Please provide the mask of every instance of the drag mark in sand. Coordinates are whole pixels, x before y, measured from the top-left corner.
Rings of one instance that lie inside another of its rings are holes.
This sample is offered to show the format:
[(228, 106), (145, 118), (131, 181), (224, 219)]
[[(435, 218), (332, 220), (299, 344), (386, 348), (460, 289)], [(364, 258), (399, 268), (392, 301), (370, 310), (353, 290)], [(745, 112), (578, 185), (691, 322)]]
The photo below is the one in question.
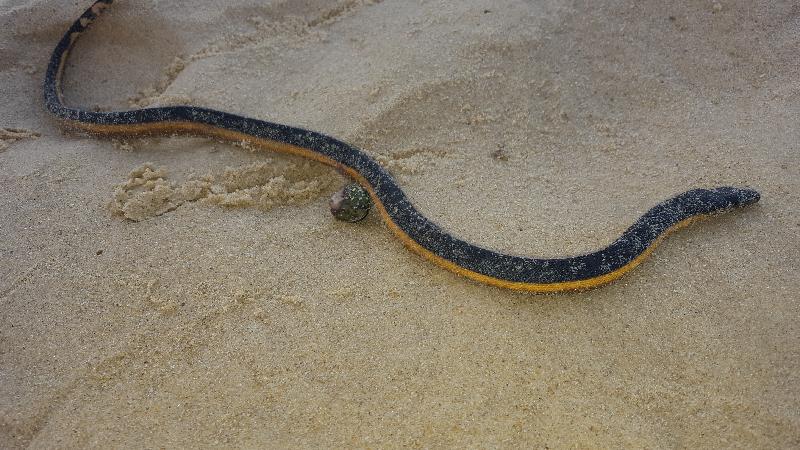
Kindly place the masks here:
[(0, 128), (0, 152), (2, 152), (9, 148), (11, 144), (19, 140), (25, 139), (36, 138), (40, 136), (40, 134), (32, 131), (18, 128)]
[(322, 196), (333, 187), (334, 176), (314, 176), (315, 172), (309, 162), (279, 164), (267, 161), (226, 169), (220, 173), (190, 174), (185, 181), (179, 183), (171, 180), (167, 169), (147, 162), (131, 171), (126, 181), (115, 186), (113, 196), (108, 206), (113, 215), (133, 221), (141, 221), (168, 213), (187, 203), (200, 202), (230, 208), (254, 208), (267, 211), (279, 206), (304, 204)]

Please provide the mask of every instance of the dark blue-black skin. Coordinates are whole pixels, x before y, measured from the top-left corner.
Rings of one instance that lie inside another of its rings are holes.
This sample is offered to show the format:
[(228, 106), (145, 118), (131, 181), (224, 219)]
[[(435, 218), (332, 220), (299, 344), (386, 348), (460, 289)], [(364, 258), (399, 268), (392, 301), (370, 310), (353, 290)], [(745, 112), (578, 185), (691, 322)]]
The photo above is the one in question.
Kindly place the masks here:
[[(356, 171), (367, 181), (393, 221), (402, 231), (426, 250), (467, 270), (505, 281), (541, 284), (561, 283), (595, 278), (618, 270), (631, 262), (653, 244), (660, 235), (676, 224), (699, 215), (708, 215), (758, 202), (760, 196), (756, 190), (728, 187), (690, 190), (656, 205), (641, 217), (608, 247), (585, 255), (553, 259), (539, 259), (503, 254), (468, 243), (451, 235), (417, 211), (390, 174), (362, 150), (321, 133), (245, 117), (210, 109), (188, 106), (174, 106), (115, 112), (95, 112), (65, 107), (59, 96), (60, 67), (75, 39), (97, 17), (91, 8), (74, 23), (54, 49), (45, 77), (44, 97), (47, 108), (62, 120), (102, 125), (155, 124), (161, 122), (190, 122), (208, 125), (312, 150)], [(114, 0), (100, 0), (92, 6), (110, 4)]]

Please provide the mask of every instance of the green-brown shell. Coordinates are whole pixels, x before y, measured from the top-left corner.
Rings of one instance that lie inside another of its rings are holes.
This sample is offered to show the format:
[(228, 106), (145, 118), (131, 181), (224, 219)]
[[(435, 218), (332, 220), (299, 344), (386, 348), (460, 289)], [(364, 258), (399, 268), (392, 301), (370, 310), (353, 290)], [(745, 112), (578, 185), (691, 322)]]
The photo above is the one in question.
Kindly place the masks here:
[(368, 192), (361, 186), (357, 183), (349, 183), (331, 197), (330, 204), (331, 212), (336, 219), (349, 222), (358, 222), (366, 217), (372, 205), (372, 201)]

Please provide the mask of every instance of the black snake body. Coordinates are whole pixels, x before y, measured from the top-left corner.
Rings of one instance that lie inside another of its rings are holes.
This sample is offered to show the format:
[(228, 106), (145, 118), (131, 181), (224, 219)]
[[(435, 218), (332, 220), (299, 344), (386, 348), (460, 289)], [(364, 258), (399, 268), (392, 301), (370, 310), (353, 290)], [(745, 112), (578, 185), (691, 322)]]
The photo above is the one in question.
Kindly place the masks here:
[(667, 233), (701, 217), (757, 202), (760, 196), (755, 190), (729, 187), (691, 190), (660, 203), (649, 210), (608, 247), (583, 255), (563, 258), (541, 259), (503, 254), (471, 244), (451, 235), (417, 211), (391, 175), (366, 153), (351, 145), (320, 133), (210, 109), (190, 106), (169, 106), (114, 112), (96, 112), (68, 107), (62, 102), (60, 84), (65, 62), (70, 49), (78, 37), (112, 0), (100, 0), (93, 4), (69, 29), (53, 51), (45, 76), (44, 96), (47, 109), (68, 125), (100, 135), (122, 134), (133, 135), (176, 133), (212, 136), (239, 142), (244, 141), (264, 148), (301, 155), (341, 169), (352, 177), (367, 190), (388, 226), (409, 248), (445, 268), (478, 281), (506, 288), (539, 292), (547, 292), (590, 288), (614, 280), (637, 265)]

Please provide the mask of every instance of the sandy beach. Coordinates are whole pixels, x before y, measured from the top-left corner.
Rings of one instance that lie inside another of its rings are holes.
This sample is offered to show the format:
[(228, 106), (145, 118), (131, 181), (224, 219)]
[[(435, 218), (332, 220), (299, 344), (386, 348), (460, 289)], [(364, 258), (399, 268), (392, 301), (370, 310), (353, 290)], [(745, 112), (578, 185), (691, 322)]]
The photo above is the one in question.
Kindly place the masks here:
[(760, 190), (761, 203), (699, 223), (670, 236), (643, 264), (613, 284), (585, 292), (549, 295), (518, 293), (468, 281), (407, 251), (374, 213), (357, 225), (334, 220), (327, 200), (346, 181), (339, 172), (304, 159), (192, 136), (109, 140), (63, 130), (42, 105), (42, 79), (51, 50), (90, 1), (0, 0), (0, 391), (0, 448), (342, 448), (799, 448), (800, 438), (800, 8), (796, 1), (470, 0), (251, 0), (174, 2), (119, 0), (80, 39), (65, 70), (65, 102), (88, 109), (113, 110), (177, 104), (199, 105), (324, 132), (361, 147), (392, 172), (419, 210), (456, 236), (496, 250), (526, 256), (554, 257), (584, 253), (606, 246), (649, 208), (668, 197), (695, 187), (744, 186)]

